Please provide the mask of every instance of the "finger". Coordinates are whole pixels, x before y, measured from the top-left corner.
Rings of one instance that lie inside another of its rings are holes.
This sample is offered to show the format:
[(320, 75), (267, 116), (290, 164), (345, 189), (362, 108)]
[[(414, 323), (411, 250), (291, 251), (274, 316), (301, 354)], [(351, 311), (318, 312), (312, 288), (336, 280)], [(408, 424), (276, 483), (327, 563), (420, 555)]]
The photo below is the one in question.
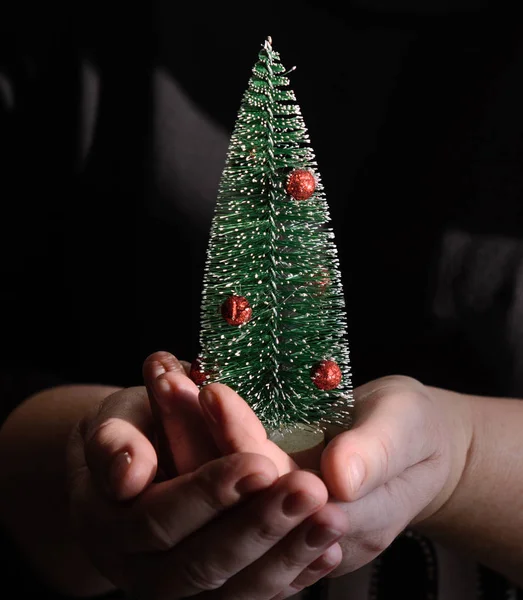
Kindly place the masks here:
[[(247, 597), (251, 600), (259, 600), (276, 597), (288, 597), (294, 581), (300, 576), (309, 565), (317, 560), (347, 532), (347, 521), (341, 509), (333, 504), (327, 504), (294, 530), (258, 560), (241, 571), (224, 586), (225, 597), (230, 598), (241, 597)], [(295, 588), (293, 593), (299, 591)], [(332, 565), (330, 570), (336, 567)]]
[(356, 390), (356, 408), (353, 427), (348, 431), (341, 433), (328, 444), (322, 456), (321, 471), (329, 491), (340, 500), (353, 501), (397, 476), (411, 466), (429, 458), (436, 452), (437, 447), (434, 423), (437, 422), (435, 407), (422, 384), (407, 377), (389, 377), (377, 381)]
[(79, 450), (76, 455), (74, 468), (78, 471), (88, 468), (90, 476), (98, 487), (113, 498), (120, 500), (127, 500), (136, 496), (152, 481), (156, 473), (157, 465), (156, 453), (148, 437), (152, 427), (152, 418), (144, 387), (136, 387), (116, 392), (103, 401), (97, 414), (91, 418), (86, 418), (78, 429)]
[(162, 417), (162, 411), (157, 399), (157, 395), (155, 392), (155, 385), (156, 379), (162, 375), (168, 370), (183, 371), (183, 365), (172, 355), (166, 352), (155, 352), (147, 357), (142, 366), (142, 373), (149, 400), (154, 422), (154, 436), (156, 443), (158, 454), (159, 469), (162, 476), (174, 477), (177, 473), (173, 455), (170, 446)]
[(191, 363), (187, 361), (183, 360), (179, 360), (180, 363), (183, 367), (186, 375), (189, 376), (190, 376), (191, 367)]
[(147, 358), (143, 366), (143, 375), (158, 426), (159, 437), (158, 441), (162, 455), (162, 467), (167, 474), (173, 477), (175, 473), (183, 474), (190, 472), (220, 455), (213, 440), (208, 434), (207, 427), (198, 400), (198, 388), (187, 375), (184, 367), (172, 354), (165, 352), (157, 352)]
[[(114, 553), (123, 553), (128, 556), (135, 556), (137, 565), (145, 560), (142, 553), (151, 553), (151, 563), (157, 565), (159, 553), (171, 556), (170, 551), (187, 538), (254, 493), (269, 487), (275, 482), (277, 475), (276, 467), (265, 457), (252, 454), (240, 454), (213, 460), (192, 473), (159, 483), (153, 483), (132, 504), (124, 506), (94, 504), (97, 529), (103, 531), (104, 545), (109, 545)], [(219, 544), (223, 548), (223, 536)]]
[(218, 383), (206, 385), (200, 392), (199, 398), (208, 427), (219, 450), (224, 454), (228, 454), (236, 452), (253, 452), (263, 454), (272, 460), (277, 467), (280, 475), (286, 474), (298, 467), (289, 455), (267, 438), (266, 430), (250, 406), (234, 391), (229, 387)]
[(330, 573), (341, 563), (342, 557), (342, 551), (339, 543), (333, 543), (320, 557), (315, 560), (302, 571), (290, 585), (277, 595), (270, 600), (282, 600), (290, 597), (296, 594), (300, 591), (311, 586)]
[(280, 478), (269, 490), (258, 495), (237, 510), (231, 511), (182, 543), (165, 557), (163, 564), (151, 559), (146, 579), (157, 583), (158, 587), (154, 590), (153, 597), (167, 598), (174, 588), (181, 598), (220, 588), (228, 580), (263, 555), (310, 515), (324, 506), (327, 500), (327, 491), (320, 479), (308, 472), (296, 471)]

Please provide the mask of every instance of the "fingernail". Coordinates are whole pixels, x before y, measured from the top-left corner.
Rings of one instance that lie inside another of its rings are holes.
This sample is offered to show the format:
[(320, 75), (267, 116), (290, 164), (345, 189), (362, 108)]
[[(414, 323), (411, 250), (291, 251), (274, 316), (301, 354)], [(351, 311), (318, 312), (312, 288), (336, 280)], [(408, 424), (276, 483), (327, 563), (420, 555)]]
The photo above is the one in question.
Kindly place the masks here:
[(155, 380), (155, 386), (157, 390), (160, 394), (166, 394), (170, 392), (171, 390), (171, 385), (169, 381), (164, 377), (162, 375), (164, 374), (162, 374), (156, 379)]
[(215, 424), (219, 424), (221, 421), (221, 410), (219, 402), (217, 398), (211, 389), (206, 387), (200, 394), (200, 403), (202, 407), (207, 414), (210, 418)]
[(183, 399), (185, 395), (189, 396), (193, 395), (196, 396), (198, 391), (192, 381), (184, 374), (171, 372), (170, 376), (163, 374), (154, 381), (155, 397), (157, 403), (165, 415), (172, 414), (174, 407), (174, 403)]
[(109, 472), (109, 487), (112, 494), (117, 493), (132, 461), (131, 456), (129, 452), (121, 452), (112, 461)]
[(312, 496), (308, 494), (300, 492), (289, 494), (284, 500), (282, 506), (283, 513), (287, 516), (297, 516), (301, 514), (307, 513), (319, 507), (320, 503)]
[(184, 368), (180, 361), (172, 354), (165, 352), (156, 353), (156, 359), (152, 360), (148, 359), (150, 372), (152, 377), (157, 378), (167, 372), (179, 372), (184, 373)]
[(339, 531), (328, 528), (322, 525), (315, 525), (309, 532), (306, 537), (306, 544), (310, 547), (314, 548), (318, 548), (327, 544), (332, 543), (341, 537), (342, 533)]
[(349, 484), (352, 492), (355, 493), (359, 491), (363, 482), (365, 475), (365, 465), (362, 458), (359, 454), (353, 454), (349, 459), (349, 464), (348, 468), (349, 472)]
[(150, 363), (151, 373), (153, 378), (156, 379), (166, 372), (166, 370), (163, 364), (159, 361), (153, 361)]
[(170, 382), (162, 374), (157, 378), (155, 379), (153, 385), (154, 385), (155, 397), (157, 403), (160, 407), (164, 414), (171, 414), (171, 396), (172, 388)]
[(272, 482), (265, 476), (261, 474), (251, 474), (239, 480), (235, 486), (235, 490), (241, 495), (249, 494), (266, 488), (270, 486)]

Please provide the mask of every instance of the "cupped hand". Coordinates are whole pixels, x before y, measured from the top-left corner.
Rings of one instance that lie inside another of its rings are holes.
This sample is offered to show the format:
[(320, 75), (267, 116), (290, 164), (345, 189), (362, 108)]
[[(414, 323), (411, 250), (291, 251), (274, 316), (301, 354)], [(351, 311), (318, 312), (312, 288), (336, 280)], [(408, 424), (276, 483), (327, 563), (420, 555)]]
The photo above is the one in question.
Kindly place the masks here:
[(323, 479), (333, 497), (343, 503), (349, 534), (340, 541), (343, 551), (343, 558), (340, 564), (329, 576), (337, 576), (355, 570), (369, 562), (385, 550), (405, 528), (423, 524), (445, 504), (457, 486), (465, 466), (472, 433), (472, 423), (466, 399), (458, 394), (449, 395), (423, 385), (415, 379), (401, 376), (392, 376), (376, 380), (356, 389), (354, 419), (351, 429), (341, 433), (331, 440), (322, 454), (321, 471)]
[[(130, 388), (109, 396), (96, 413), (86, 417), (73, 432), (68, 449), (68, 463), (71, 515), (78, 537), (93, 562), (109, 580), (135, 597), (156, 600), (191, 596), (258, 599), (285, 598), (332, 570), (341, 560), (340, 546), (335, 542), (344, 532), (345, 520), (339, 508), (327, 503), (328, 493), (322, 481), (313, 474), (295, 469), (290, 460), (270, 444), (253, 444), (252, 451), (224, 452), (222, 444), (229, 434), (209, 433), (208, 420), (198, 397), (198, 389), (186, 375), (182, 365), (170, 355), (157, 352), (143, 364), (149, 397), (145, 388)], [(170, 449), (171, 459), (159, 471), (158, 454), (163, 460), (165, 449)], [(155, 448), (155, 419), (164, 425)]]
[[(352, 427), (347, 431), (337, 431), (323, 452), (321, 460), (321, 476), (330, 494), (329, 505), (342, 509), (345, 515), (344, 528), (348, 533), (340, 539), (342, 558), (338, 566), (330, 572), (330, 576), (338, 576), (362, 567), (382, 553), (405, 528), (425, 523), (447, 502), (456, 487), (464, 469), (472, 434), (472, 423), (466, 398), (458, 394), (451, 395), (426, 386), (414, 379), (402, 375), (378, 379), (356, 389)], [(213, 442), (222, 454), (237, 452), (258, 452), (272, 459), (280, 476), (297, 468), (294, 462), (266, 437), (265, 430), (249, 406), (232, 389), (220, 384), (211, 384), (203, 388), (198, 398)], [(173, 375), (165, 374), (165, 378), (176, 386)]]

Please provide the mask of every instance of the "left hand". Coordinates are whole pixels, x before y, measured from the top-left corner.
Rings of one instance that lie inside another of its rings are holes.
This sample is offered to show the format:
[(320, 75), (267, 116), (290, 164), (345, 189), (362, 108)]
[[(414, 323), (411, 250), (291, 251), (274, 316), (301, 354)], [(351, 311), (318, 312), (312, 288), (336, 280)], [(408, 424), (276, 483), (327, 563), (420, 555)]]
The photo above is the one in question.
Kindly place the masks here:
[[(450, 398), (408, 377), (394, 376), (376, 380), (356, 389), (354, 420), (350, 430), (342, 432), (330, 441), (323, 453), (321, 463), (321, 476), (331, 495), (330, 502), (343, 508), (349, 533), (340, 542), (343, 553), (341, 561), (329, 576), (339, 576), (362, 567), (383, 552), (404, 528), (428, 518), (446, 502), (457, 485), (464, 467), (471, 434), (465, 401), (457, 394)], [(198, 408), (192, 400), (191, 410), (203, 417), (216, 446), (222, 455), (240, 452), (263, 454), (273, 461), (281, 476), (300, 467), (277, 446), (267, 439), (265, 429), (247, 403), (229, 387), (221, 384), (211, 384), (201, 389)], [(179, 419), (177, 443), (178, 471), (193, 470), (197, 465), (191, 463), (203, 431), (196, 434)], [(164, 377), (171, 382), (171, 402), (176, 402), (178, 375), (167, 372)], [(145, 370), (146, 386), (148, 378)]]
[(321, 466), (322, 478), (333, 497), (344, 502), (343, 506), (349, 523), (350, 534), (339, 542), (343, 550), (343, 558), (338, 568), (329, 576), (339, 576), (362, 567), (382, 553), (406, 527), (420, 524), (439, 511), (452, 495), (463, 473), (472, 436), (472, 422), (467, 397), (425, 386), (415, 379), (402, 376), (389, 376), (370, 382), (356, 389), (354, 419), (351, 429), (340, 434), (330, 441), (322, 455)]

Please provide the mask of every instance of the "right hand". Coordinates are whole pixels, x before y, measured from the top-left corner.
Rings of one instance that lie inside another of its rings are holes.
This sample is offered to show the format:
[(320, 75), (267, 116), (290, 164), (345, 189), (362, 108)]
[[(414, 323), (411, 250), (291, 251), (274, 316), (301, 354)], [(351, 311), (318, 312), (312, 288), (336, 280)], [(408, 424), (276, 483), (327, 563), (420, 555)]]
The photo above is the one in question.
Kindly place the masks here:
[[(344, 514), (332, 503), (327, 504), (328, 492), (322, 481), (312, 473), (296, 470), (279, 477), (279, 465), (262, 453), (235, 453), (222, 457), (208, 432), (198, 401), (198, 389), (186, 375), (182, 365), (168, 353), (155, 353), (144, 363), (144, 375), (154, 401), (149, 403), (146, 387), (129, 388), (115, 393), (104, 400), (96, 413), (83, 419), (72, 433), (68, 449), (69, 487), (72, 519), (80, 541), (94, 564), (113, 584), (140, 599), (155, 600), (184, 598), (198, 594), (203, 598), (266, 600), (289, 597), (334, 569), (341, 560), (340, 546), (335, 542), (346, 530)], [(161, 480), (153, 437), (153, 419), (151, 405), (160, 411), (164, 428), (164, 441), (171, 450), (177, 476)], [(169, 381), (170, 391), (161, 388), (161, 379)], [(166, 398), (175, 399), (174, 403), (166, 404)]]

